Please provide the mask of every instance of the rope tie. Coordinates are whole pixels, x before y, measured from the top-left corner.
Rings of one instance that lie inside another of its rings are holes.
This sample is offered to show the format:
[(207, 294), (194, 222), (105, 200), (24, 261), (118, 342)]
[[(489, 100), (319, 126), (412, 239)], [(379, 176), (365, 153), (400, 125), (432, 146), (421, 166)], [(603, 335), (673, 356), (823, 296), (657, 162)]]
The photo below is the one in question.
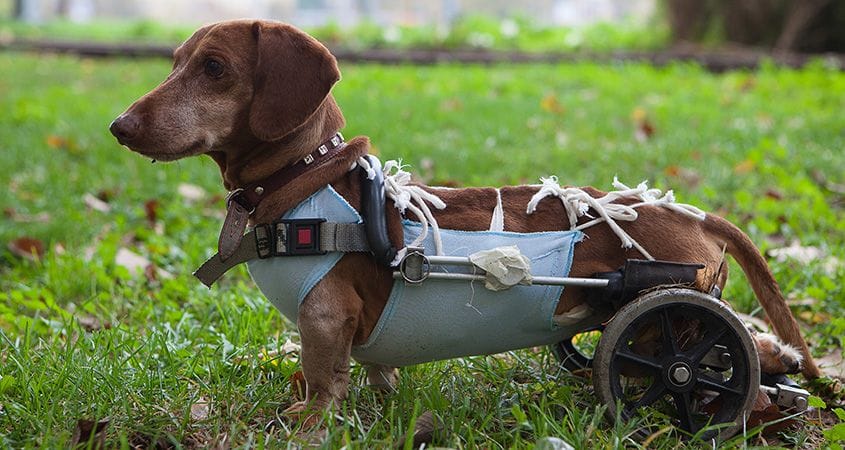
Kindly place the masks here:
[[(421, 234), (409, 245), (415, 247), (420, 246), (427, 236), (429, 224), (431, 226), (436, 255), (443, 255), (442, 243), (438, 224), (428, 204), (429, 203), (438, 209), (446, 209), (446, 204), (437, 196), (424, 190), (421, 186), (411, 184), (411, 174), (403, 169), (400, 162), (392, 160), (385, 162), (383, 170), (385, 177), (385, 194), (393, 200), (396, 208), (403, 214), (408, 210), (413, 213), (421, 224)], [(405, 248), (397, 256), (398, 261), (404, 254)]]
[[(572, 230), (583, 230), (599, 223), (606, 222), (613, 232), (620, 238), (623, 248), (634, 248), (649, 260), (655, 260), (643, 247), (618, 225), (617, 221), (633, 222), (639, 217), (636, 208), (646, 205), (661, 206), (703, 221), (706, 214), (694, 206), (676, 203), (673, 192), (668, 190), (665, 195), (658, 189), (649, 189), (646, 182), (642, 182), (635, 188), (631, 188), (620, 182), (614, 177), (613, 186), (618, 190), (609, 192), (601, 198), (594, 198), (580, 188), (570, 187), (561, 187), (556, 176), (541, 179), (542, 185), (536, 194), (532, 197), (527, 206), (526, 213), (531, 214), (535, 212), (539, 202), (547, 197), (557, 197), (564, 207)], [(630, 205), (614, 203), (621, 198), (634, 198), (641, 201), (638, 203)], [(581, 225), (577, 225), (578, 218), (585, 216), (594, 219)], [(591, 208), (600, 217), (594, 217), (588, 213)]]

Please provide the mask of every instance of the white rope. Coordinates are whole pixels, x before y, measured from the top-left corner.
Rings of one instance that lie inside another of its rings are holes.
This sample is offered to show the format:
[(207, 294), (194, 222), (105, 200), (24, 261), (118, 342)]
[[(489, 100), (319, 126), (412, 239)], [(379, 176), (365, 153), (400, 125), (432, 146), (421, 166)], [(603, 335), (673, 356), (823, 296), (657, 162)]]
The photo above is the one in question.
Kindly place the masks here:
[(502, 201), (501, 193), (500, 189), (496, 189), (497, 197), (497, 202), (492, 215), (490, 224), (489, 231), (499, 232), (504, 231), (504, 217)]
[[(367, 178), (370, 180), (374, 179), (376, 175), (375, 169), (373, 168), (368, 159), (362, 156), (357, 159), (357, 163), (367, 174)], [(355, 162), (353, 165), (350, 170), (350, 171), (355, 169)]]
[[(649, 189), (646, 182), (642, 182), (635, 188), (631, 188), (621, 183), (614, 177), (613, 185), (618, 191), (612, 191), (600, 198), (594, 198), (581, 189), (573, 187), (561, 187), (556, 176), (541, 178), (542, 184), (538, 192), (532, 197), (527, 206), (526, 213), (531, 214), (536, 211), (538, 203), (545, 198), (551, 196), (559, 198), (563, 205), (570, 223), (570, 229), (582, 230), (604, 221), (620, 239), (624, 248), (634, 248), (650, 261), (654, 259), (644, 248), (617, 224), (617, 220), (630, 222), (636, 220), (638, 216), (636, 208), (646, 205), (661, 206), (703, 221), (706, 214), (694, 206), (676, 203), (673, 192), (668, 190), (664, 196), (659, 189)], [(613, 203), (622, 198), (632, 198), (640, 200), (639, 204), (628, 205)], [(578, 218), (584, 216), (594, 219), (582, 225), (577, 225)], [(587, 213), (592, 208), (599, 217), (595, 218)]]
[[(427, 203), (429, 203), (438, 209), (443, 209), (447, 206), (439, 197), (424, 190), (421, 186), (411, 184), (411, 174), (403, 169), (400, 162), (392, 160), (385, 162), (383, 170), (385, 177), (385, 194), (393, 200), (396, 207), (403, 215), (407, 209), (416, 216), (421, 225), (421, 233), (409, 246), (419, 247), (427, 236), (429, 224), (431, 226), (436, 255), (443, 255), (442, 243), (438, 224)], [(404, 247), (399, 253), (395, 261), (399, 261), (407, 251)]]

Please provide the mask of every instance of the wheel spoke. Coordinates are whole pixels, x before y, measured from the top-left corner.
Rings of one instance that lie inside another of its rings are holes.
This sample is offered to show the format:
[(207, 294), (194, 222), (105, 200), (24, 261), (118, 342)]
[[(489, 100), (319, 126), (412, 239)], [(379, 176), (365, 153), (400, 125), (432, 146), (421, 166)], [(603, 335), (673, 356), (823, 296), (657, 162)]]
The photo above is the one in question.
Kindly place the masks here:
[(686, 391), (681, 393), (673, 393), (673, 398), (674, 398), (679, 420), (683, 429), (691, 433), (695, 433), (697, 431), (696, 426), (693, 421), (690, 398), (690, 394)]
[(728, 394), (738, 396), (744, 395), (744, 392), (736, 388), (729, 386), (722, 381), (713, 378), (703, 374), (698, 376), (696, 380), (699, 385), (722, 394)]
[(642, 407), (649, 406), (651, 405), (661, 398), (666, 392), (666, 388), (662, 381), (658, 377), (654, 382), (642, 396), (642, 397), (628, 406), (631, 412)]
[(621, 349), (616, 352), (616, 357), (626, 360), (628, 362), (650, 369), (658, 371), (662, 369), (661, 364), (655, 359), (645, 356), (636, 354), (626, 349)]
[(697, 364), (701, 361), (704, 357), (713, 347), (722, 336), (724, 336), (727, 331), (726, 325), (723, 323), (719, 323), (718, 325), (714, 324), (707, 327), (708, 333), (704, 338), (704, 339), (687, 352), (690, 360)]
[(660, 311), (661, 332), (662, 336), (664, 354), (675, 355), (678, 353), (678, 346), (674, 336), (671, 318), (669, 317), (668, 308), (665, 308)]

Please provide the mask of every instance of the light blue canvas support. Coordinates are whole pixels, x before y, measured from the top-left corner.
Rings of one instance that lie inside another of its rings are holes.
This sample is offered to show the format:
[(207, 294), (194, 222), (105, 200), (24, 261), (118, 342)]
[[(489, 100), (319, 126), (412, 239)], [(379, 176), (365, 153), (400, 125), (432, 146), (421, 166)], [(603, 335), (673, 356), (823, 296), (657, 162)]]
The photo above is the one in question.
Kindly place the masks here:
[[(352, 355), (360, 361), (396, 367), (456, 357), (497, 353), (508, 350), (555, 343), (580, 331), (577, 327), (560, 328), (553, 323), (554, 311), (563, 290), (562, 286), (515, 286), (507, 290), (494, 292), (486, 289), (483, 282), (476, 282), (429, 279), (418, 285), (410, 285), (401, 280), (395, 282), (388, 303), (367, 343), (352, 349)], [(576, 231), (527, 233), (497, 232), (471, 232), (441, 229), (444, 252), (449, 256), (467, 256), (472, 253), (501, 246), (516, 245), (531, 262), (532, 275), (566, 277), (571, 267), (574, 245), (582, 239), (583, 233)], [(404, 225), (406, 246), (418, 235), (421, 228), (418, 223), (406, 221)], [(472, 272), (472, 267), (449, 266), (433, 266), (431, 271)], [(424, 244), (426, 254), (434, 255), (433, 240), (430, 233)]]
[[(340, 252), (330, 252), (323, 255), (294, 256), (250, 260), (247, 264), (251, 276), (265, 297), (292, 322), (297, 323), (299, 305), (310, 291), (335, 265), (344, 254)], [(362, 223), (362, 219), (356, 210), (329, 185), (311, 196), (284, 215), (283, 219), (312, 218), (325, 218), (328, 222), (345, 223)]]

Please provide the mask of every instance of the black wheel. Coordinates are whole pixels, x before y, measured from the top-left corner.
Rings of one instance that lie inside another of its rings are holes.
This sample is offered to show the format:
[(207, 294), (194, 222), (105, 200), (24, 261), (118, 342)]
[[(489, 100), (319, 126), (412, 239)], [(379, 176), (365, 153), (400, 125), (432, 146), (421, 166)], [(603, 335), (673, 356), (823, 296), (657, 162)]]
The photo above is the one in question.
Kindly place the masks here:
[(580, 372), (592, 368), (596, 345), (604, 327), (600, 326), (597, 328), (585, 331), (574, 336), (568, 337), (555, 344), (551, 345), (552, 352), (558, 360), (563, 368), (573, 373)]
[[(612, 419), (629, 420), (633, 417), (661, 413), (690, 435), (696, 435), (703, 440), (728, 438), (740, 429), (750, 413), (759, 389), (760, 371), (756, 348), (746, 327), (724, 303), (697, 291), (673, 288), (653, 291), (622, 307), (606, 327), (597, 348), (593, 368), (593, 381), (598, 398), (607, 405), (607, 415)], [(702, 431), (705, 427), (719, 425)]]

